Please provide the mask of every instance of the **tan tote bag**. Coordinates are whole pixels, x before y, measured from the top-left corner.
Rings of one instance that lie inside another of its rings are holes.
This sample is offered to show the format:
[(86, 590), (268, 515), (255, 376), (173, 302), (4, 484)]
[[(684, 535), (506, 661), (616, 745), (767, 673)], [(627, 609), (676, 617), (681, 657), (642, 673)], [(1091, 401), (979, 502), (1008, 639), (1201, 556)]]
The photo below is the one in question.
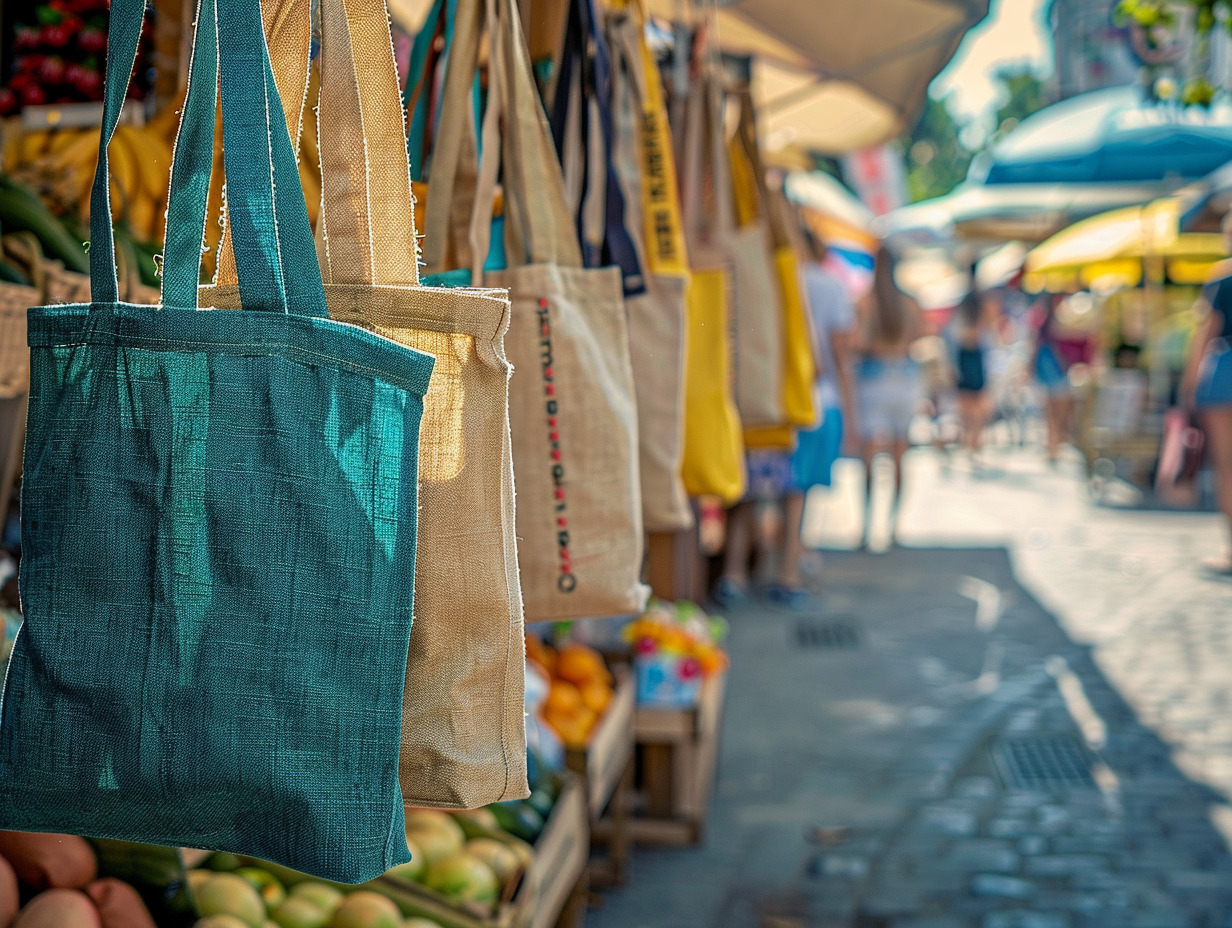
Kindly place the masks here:
[[(435, 355), (436, 363), (425, 399), (420, 442), (419, 528), (415, 585), (416, 597), (403, 706), (400, 778), (405, 802), (418, 807), (469, 808), (528, 796), (524, 715), (524, 651), (522, 605), (518, 579), (508, 393), (511, 368), (503, 350), (510, 309), (505, 291), (420, 287), (403, 119), (384, 0), (321, 0), (321, 92), (319, 107), (323, 192), (318, 247), (330, 316)], [(266, 1), (266, 21), (283, 99), (303, 100), (307, 85), (308, 0)], [(299, 106), (286, 106), (298, 122)]]
[[(481, 162), (470, 226), (472, 277), (479, 282), (488, 248), (498, 169), (503, 168), (507, 269), (488, 274), (488, 282), (509, 288), (513, 315), (505, 345), (515, 369), (509, 392), (517, 502), (518, 552), (527, 621), (537, 622), (634, 613), (643, 610), (649, 591), (639, 580), (643, 557), (643, 527), (638, 465), (638, 427), (622, 285), (618, 268), (584, 269), (553, 142), (534, 82), (520, 20), (510, 0), (461, 0), (445, 81), (444, 113), (463, 109), (475, 75), (479, 31), (486, 29), (491, 49)], [(428, 194), (429, 237), (463, 197), (442, 180), (441, 160), (450, 159), (457, 143), (446, 137), (444, 120)]]
[(715, 133), (714, 181), (723, 188), (716, 197), (720, 209), (725, 211), (723, 240), (733, 282), (734, 361), (736, 400), (744, 429), (778, 425), (784, 421), (783, 394), (783, 326), (769, 228), (759, 215), (742, 224), (735, 221), (734, 192), (729, 147), (725, 142), (723, 92), (718, 68), (711, 66), (711, 74), (706, 79), (710, 131)]
[(646, 292), (626, 299), (639, 424), (639, 460), (644, 528), (649, 532), (680, 532), (693, 526), (693, 515), (681, 473), (684, 437), (687, 263), (670, 131), (658, 74), (645, 42), (643, 14), (639, 3), (631, 3), (622, 11), (609, 13), (606, 30), (612, 62), (613, 157), (624, 201), (625, 224), (633, 239), (644, 274)]

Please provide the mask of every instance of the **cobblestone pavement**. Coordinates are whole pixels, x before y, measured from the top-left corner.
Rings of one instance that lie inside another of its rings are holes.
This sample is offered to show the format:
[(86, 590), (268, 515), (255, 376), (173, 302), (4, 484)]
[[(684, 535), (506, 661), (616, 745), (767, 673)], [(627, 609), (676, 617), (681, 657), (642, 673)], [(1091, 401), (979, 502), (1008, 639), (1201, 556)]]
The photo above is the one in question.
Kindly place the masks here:
[[(1222, 828), (1232, 833), (1232, 718), (1226, 710), (1232, 681), (1232, 586), (1201, 578), (1193, 564), (1220, 551), (1220, 528), (1214, 516), (1120, 511), (1092, 507), (1076, 469), (1047, 470), (1026, 453), (995, 456), (996, 471), (977, 478), (958, 468), (946, 474), (928, 452), (913, 457), (900, 547), (881, 555), (827, 553), (820, 607), (812, 615), (757, 608), (730, 616), (733, 665), (718, 782), (706, 841), (700, 848), (637, 851), (630, 888), (609, 893), (589, 921), (599, 928), (684, 928), (688, 926), (788, 928), (1232, 928), (1232, 860)], [(854, 498), (841, 488), (824, 501), (810, 501), (810, 533), (821, 543), (840, 542), (851, 535)], [(817, 622), (855, 630), (857, 648), (809, 648), (808, 626)]]

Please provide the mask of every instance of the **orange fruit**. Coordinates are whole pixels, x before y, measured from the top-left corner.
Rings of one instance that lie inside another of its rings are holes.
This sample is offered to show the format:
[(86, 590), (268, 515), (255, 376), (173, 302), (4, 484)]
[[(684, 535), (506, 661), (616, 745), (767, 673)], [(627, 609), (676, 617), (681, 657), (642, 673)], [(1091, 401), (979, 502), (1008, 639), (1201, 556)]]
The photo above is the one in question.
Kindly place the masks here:
[(566, 746), (572, 748), (584, 747), (587, 743), (597, 720), (595, 713), (583, 707), (572, 713), (555, 713), (545, 716), (545, 720), (556, 732)]
[(554, 671), (557, 658), (556, 653), (552, 648), (536, 636), (527, 634), (526, 639), (526, 653), (528, 658), (543, 667), (551, 675)]
[(594, 679), (606, 680), (611, 679), (601, 655), (593, 649), (585, 645), (571, 642), (563, 646), (558, 653), (555, 671), (556, 676), (580, 686)]
[(596, 679), (589, 681), (580, 688), (581, 698), (584, 705), (598, 716), (602, 716), (605, 712), (612, 699), (613, 693), (611, 688), (605, 681)]
[(577, 687), (568, 681), (560, 680), (553, 680), (550, 687), (548, 696), (543, 707), (545, 717), (549, 714), (565, 715), (575, 713), (584, 707), (581, 694)]

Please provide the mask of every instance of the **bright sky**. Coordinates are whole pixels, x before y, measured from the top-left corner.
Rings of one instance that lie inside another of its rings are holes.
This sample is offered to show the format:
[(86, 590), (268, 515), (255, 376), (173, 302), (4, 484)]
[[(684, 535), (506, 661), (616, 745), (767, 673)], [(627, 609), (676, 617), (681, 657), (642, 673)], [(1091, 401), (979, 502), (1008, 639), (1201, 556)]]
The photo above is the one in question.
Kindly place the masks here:
[(1041, 76), (1052, 71), (1051, 39), (1045, 18), (1049, 0), (992, 0), (989, 15), (985, 21), (969, 32), (949, 65), (931, 84), (930, 93), (935, 97), (942, 97), (953, 90), (952, 111), (960, 121), (990, 113), (996, 101), (996, 88), (991, 75), (1006, 64), (1030, 64)]

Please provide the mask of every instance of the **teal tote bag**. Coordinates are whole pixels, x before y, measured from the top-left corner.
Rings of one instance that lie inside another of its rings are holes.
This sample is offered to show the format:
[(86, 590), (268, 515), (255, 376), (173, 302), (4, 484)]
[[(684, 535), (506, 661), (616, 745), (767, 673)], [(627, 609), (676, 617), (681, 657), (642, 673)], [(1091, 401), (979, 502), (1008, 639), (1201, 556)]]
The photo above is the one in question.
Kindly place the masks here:
[[(119, 303), (108, 199), (107, 143), (116, 125), (140, 35), (143, 0), (112, 0), (102, 142), (91, 210), (92, 303), (29, 310), (32, 380), (22, 505), (21, 595), (25, 613), (0, 701), (0, 828), (68, 833), (240, 852), (342, 882), (362, 882), (408, 860), (398, 768), (402, 698), (411, 622), (416, 534), (418, 430), (432, 357), (329, 318), (293, 154), (268, 59), (258, 4), (247, 0), (201, 0), (189, 88), (173, 166), (176, 209), (169, 217), (162, 306)], [(227, 188), (243, 311), (198, 309), (197, 298), (217, 89), (221, 91)], [(217, 23), (228, 26), (220, 50)]]

